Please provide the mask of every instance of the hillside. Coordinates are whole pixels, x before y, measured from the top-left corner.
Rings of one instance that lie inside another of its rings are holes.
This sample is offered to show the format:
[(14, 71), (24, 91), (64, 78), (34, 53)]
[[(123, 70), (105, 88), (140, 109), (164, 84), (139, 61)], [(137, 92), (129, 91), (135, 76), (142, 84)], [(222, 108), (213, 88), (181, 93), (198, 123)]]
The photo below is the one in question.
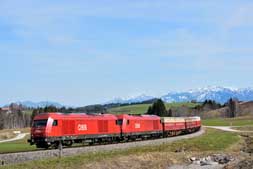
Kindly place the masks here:
[[(242, 102), (238, 104), (236, 116), (253, 116), (253, 101), (248, 101), (250, 102)], [(206, 118), (213, 117), (211, 118), (216, 117), (226, 117), (226, 113), (228, 112), (228, 107), (223, 107), (225, 108), (222, 108), (206, 112), (205, 115)]]
[[(121, 107), (112, 108), (108, 109), (108, 112), (116, 114), (120, 114), (124, 113), (129, 114), (143, 114), (147, 112), (148, 108), (151, 104), (135, 104), (137, 105), (120, 106)], [(192, 108), (196, 106), (197, 105), (199, 104), (195, 103), (184, 102), (182, 103), (167, 103), (165, 104), (166, 108), (167, 109), (174, 108), (178, 107), (185, 106)]]

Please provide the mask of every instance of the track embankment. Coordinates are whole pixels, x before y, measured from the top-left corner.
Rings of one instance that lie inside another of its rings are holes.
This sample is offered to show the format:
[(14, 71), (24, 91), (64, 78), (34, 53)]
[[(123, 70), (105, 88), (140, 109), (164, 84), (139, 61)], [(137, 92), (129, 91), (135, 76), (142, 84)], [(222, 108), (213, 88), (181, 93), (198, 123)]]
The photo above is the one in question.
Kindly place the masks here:
[(92, 152), (106, 151), (119, 150), (133, 148), (133, 147), (150, 146), (161, 145), (159, 144), (169, 143), (180, 140), (187, 139), (199, 136), (203, 134), (204, 134), (205, 130), (203, 128), (199, 131), (191, 134), (183, 135), (172, 137), (158, 139), (141, 141), (130, 142), (114, 144), (100, 145), (93, 146), (89, 146), (73, 148), (69, 148), (63, 149), (61, 153), (57, 149), (53, 150), (45, 150), (29, 152), (12, 153), (4, 154), (0, 154), (0, 165), (5, 165), (17, 163), (20, 163), (33, 160), (39, 160), (47, 158), (57, 157), (61, 154), (61, 156), (70, 156), (75, 155)]

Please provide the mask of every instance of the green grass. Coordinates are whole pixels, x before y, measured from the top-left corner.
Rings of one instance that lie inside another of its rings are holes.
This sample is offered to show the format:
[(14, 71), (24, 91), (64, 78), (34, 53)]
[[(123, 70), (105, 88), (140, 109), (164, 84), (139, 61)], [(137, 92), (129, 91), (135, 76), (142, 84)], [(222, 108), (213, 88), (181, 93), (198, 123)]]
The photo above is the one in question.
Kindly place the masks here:
[(208, 126), (240, 126), (253, 125), (253, 117), (244, 117), (242, 118), (224, 118), (208, 119), (202, 120), (202, 124)]
[(240, 137), (235, 133), (225, 132), (217, 130), (211, 129), (207, 129), (206, 133), (203, 135), (195, 138), (179, 141), (172, 143), (164, 144), (157, 146), (147, 146), (136, 148), (132, 148), (124, 150), (101, 152), (83, 154), (71, 157), (55, 158), (48, 159), (37, 161), (28, 162), (21, 164), (2, 167), (4, 168), (16, 168), (20, 169), (27, 168), (45, 169), (52, 168), (85, 168), (85, 164), (86, 165), (93, 162), (98, 162), (102, 160), (109, 160), (115, 158), (122, 157), (120, 156), (128, 157), (134, 155), (140, 156), (145, 155), (149, 153), (174, 153), (176, 149), (184, 147), (185, 152), (195, 152), (224, 151), (239, 141)]
[(225, 132), (211, 129), (207, 129), (207, 133), (204, 135), (197, 138), (187, 139), (189, 140), (183, 140), (178, 142), (172, 143), (171, 147), (174, 147), (171, 149), (175, 149), (175, 147), (184, 147), (186, 150), (191, 151), (223, 151), (228, 148), (232, 145), (240, 140), (240, 137), (235, 133), (229, 132)]
[(124, 113), (129, 114), (144, 114), (147, 110), (150, 105), (151, 104), (139, 104), (135, 105), (123, 106), (109, 109), (108, 111), (115, 114), (126, 114)]
[[(118, 107), (109, 109), (108, 111), (114, 114), (143, 114), (147, 112), (148, 108), (151, 104), (138, 104), (134, 105), (131, 105)], [(181, 106), (194, 107), (198, 104), (194, 103), (190, 103), (186, 102), (184, 103), (167, 103), (165, 104), (166, 108), (166, 109), (179, 107)]]
[(243, 131), (253, 131), (253, 126), (242, 126), (238, 127), (232, 127), (232, 129)]
[(14, 152), (27, 151), (35, 150), (36, 148), (35, 146), (31, 146), (27, 141), (27, 139), (31, 136), (27, 136), (23, 139), (19, 140), (10, 142), (0, 143), (0, 153)]

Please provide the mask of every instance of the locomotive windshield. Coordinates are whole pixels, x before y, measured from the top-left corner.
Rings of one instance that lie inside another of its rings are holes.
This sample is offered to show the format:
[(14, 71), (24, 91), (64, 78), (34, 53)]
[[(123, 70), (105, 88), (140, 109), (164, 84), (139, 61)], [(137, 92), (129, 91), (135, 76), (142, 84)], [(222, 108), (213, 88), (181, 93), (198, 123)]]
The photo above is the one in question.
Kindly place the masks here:
[(33, 125), (33, 127), (42, 127), (46, 126), (47, 122), (47, 119), (43, 120), (34, 120)]

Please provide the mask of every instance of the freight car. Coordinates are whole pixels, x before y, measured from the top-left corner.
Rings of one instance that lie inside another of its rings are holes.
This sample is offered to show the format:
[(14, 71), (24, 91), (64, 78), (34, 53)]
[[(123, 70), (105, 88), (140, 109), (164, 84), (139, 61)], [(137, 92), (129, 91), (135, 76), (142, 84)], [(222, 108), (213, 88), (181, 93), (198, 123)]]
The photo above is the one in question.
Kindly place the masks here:
[(194, 116), (196, 117), (161, 117), (162, 124), (163, 130), (164, 137), (165, 136), (173, 136), (181, 134), (185, 134), (197, 131), (201, 128), (201, 121), (200, 117)]
[(186, 131), (185, 118), (183, 117), (161, 117), (162, 126), (163, 128), (163, 132), (164, 136), (173, 136), (178, 135)]
[(187, 132), (191, 133), (189, 132), (194, 132), (200, 129), (201, 125), (201, 121), (200, 117), (196, 116), (194, 117), (186, 117), (185, 120), (185, 124), (187, 131)]
[(199, 130), (201, 126), (201, 121), (199, 117), (161, 117), (154, 115), (130, 115), (124, 114), (120, 115), (104, 114), (93, 114), (77, 113), (73, 114), (51, 113), (43, 113), (35, 116), (31, 130), (31, 137), (28, 141), (31, 145), (35, 144), (39, 148), (58, 147), (59, 143), (65, 146), (70, 146), (75, 143), (85, 142), (91, 144), (98, 143), (127, 141), (131, 140), (151, 138), (156, 138), (193, 132)]

